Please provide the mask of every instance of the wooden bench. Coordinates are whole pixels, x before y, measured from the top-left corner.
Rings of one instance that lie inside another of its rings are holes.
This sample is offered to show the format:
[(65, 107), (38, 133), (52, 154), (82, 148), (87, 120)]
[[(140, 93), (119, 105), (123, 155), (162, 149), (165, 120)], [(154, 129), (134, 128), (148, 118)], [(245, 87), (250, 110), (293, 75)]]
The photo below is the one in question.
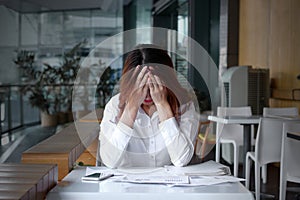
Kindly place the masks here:
[(58, 170), (57, 165), (30, 164), (12, 163), (14, 164), (5, 163), (0, 165), (0, 199), (19, 199), (24, 200), (45, 199), (47, 193), (57, 184), (58, 178)]
[(96, 161), (96, 158), (98, 149), (98, 145), (99, 141), (97, 137), (91, 144), (80, 156), (76, 161), (76, 163), (83, 163), (85, 165), (89, 165), (91, 166), (95, 165)]
[[(68, 174), (76, 161), (80, 156), (94, 141), (98, 140), (98, 136), (100, 128), (99, 122), (84, 122), (79, 121), (71, 124), (54, 135), (36, 145), (29, 149), (23, 152), (22, 157), (22, 163), (29, 163), (58, 164), (58, 180), (60, 180)], [(92, 112), (89, 117), (92, 116), (96, 116)]]

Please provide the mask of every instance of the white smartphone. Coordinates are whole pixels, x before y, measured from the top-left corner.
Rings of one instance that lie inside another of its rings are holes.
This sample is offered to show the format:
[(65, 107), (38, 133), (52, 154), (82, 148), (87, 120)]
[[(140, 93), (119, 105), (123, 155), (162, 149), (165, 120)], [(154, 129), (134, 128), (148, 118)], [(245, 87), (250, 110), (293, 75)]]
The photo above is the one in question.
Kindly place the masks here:
[(82, 180), (89, 181), (99, 181), (104, 180), (113, 176), (113, 174), (108, 174), (98, 173), (95, 173), (82, 177)]

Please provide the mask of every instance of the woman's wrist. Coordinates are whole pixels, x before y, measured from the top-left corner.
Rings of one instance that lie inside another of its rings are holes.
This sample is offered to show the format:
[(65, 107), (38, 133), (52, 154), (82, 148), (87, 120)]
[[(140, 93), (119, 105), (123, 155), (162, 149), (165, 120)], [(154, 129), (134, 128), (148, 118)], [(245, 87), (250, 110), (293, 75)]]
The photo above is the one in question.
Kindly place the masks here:
[(135, 121), (138, 109), (138, 107), (136, 106), (130, 106), (129, 102), (125, 107), (125, 108), (122, 115), (120, 119), (121, 122), (132, 128), (133, 128), (134, 121)]
[(163, 103), (156, 104), (156, 106), (160, 120), (161, 122), (173, 117), (174, 117), (174, 115), (168, 102), (161, 102)]

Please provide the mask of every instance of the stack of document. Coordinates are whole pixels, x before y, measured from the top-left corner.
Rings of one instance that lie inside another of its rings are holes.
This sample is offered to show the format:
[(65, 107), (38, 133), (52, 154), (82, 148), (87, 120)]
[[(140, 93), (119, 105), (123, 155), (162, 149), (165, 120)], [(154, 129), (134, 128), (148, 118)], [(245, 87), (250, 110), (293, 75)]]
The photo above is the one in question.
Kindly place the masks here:
[(185, 167), (165, 166), (166, 170), (171, 173), (174, 174), (178, 175), (197, 176), (216, 176), (227, 175), (231, 175), (230, 168), (221, 164), (217, 163), (214, 161), (208, 161), (206, 162), (201, 164), (191, 165)]
[(224, 175), (226, 176), (193, 176), (189, 177), (190, 183), (188, 184), (175, 184), (172, 186), (198, 186), (213, 185), (218, 184), (231, 182), (235, 182), (244, 181), (244, 179), (239, 178), (232, 176)]
[(188, 184), (190, 183), (189, 178), (188, 176), (182, 176), (158, 175), (157, 176), (153, 175), (127, 175), (122, 179), (118, 180), (122, 182), (141, 183), (147, 183), (166, 184)]
[(86, 175), (97, 172), (102, 173), (113, 173), (115, 176), (109, 179), (111, 181), (125, 182), (132, 183), (139, 183), (164, 184), (170, 186), (197, 186), (210, 185), (231, 182), (237, 182), (245, 180), (232, 176), (228, 167), (213, 161), (209, 161), (204, 163), (182, 167), (168, 166), (156, 168), (141, 168), (119, 169), (110, 169), (103, 167), (87, 167)]

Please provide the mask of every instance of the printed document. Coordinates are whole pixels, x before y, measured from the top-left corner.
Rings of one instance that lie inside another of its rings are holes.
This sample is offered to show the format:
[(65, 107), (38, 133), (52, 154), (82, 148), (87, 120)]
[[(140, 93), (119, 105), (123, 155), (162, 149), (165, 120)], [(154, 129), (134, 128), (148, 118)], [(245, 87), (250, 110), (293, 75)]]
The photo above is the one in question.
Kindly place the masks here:
[(154, 168), (141, 168), (111, 169), (104, 167), (87, 167), (86, 171), (86, 175), (97, 173), (114, 174), (114, 176), (106, 180), (113, 181), (133, 183), (141, 183), (160, 184), (164, 184), (170, 186), (186, 186), (184, 187), (193, 186), (210, 185), (231, 182), (237, 182), (245, 180), (232, 176), (231, 175), (229, 167), (221, 164), (214, 161), (207, 161), (207, 162), (199, 164), (182, 167), (169, 166)]

